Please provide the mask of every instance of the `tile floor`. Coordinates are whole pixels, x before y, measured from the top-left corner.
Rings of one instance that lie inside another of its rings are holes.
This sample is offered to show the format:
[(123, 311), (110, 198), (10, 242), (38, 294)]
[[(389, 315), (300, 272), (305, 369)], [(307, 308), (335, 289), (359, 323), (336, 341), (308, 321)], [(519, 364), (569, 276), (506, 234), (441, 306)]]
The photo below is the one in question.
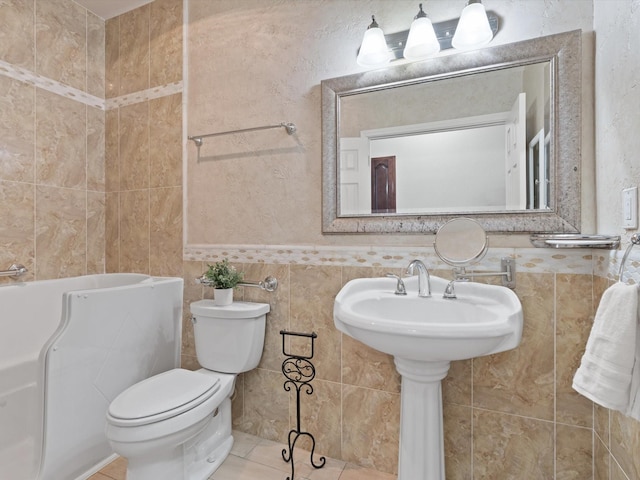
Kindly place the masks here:
[[(290, 464), (283, 461), (281, 454), (284, 445), (240, 432), (233, 431), (235, 441), (231, 453), (217, 471), (211, 476), (209, 480), (284, 480), (292, 474)], [(341, 461), (328, 458), (324, 467), (320, 469), (313, 468), (309, 462), (309, 453), (299, 449), (294, 449), (295, 469), (295, 480), (396, 480), (397, 476), (360, 467)], [(126, 463), (125, 459), (117, 459), (89, 478), (89, 480), (125, 480)], [(318, 457), (314, 456), (316, 463)]]

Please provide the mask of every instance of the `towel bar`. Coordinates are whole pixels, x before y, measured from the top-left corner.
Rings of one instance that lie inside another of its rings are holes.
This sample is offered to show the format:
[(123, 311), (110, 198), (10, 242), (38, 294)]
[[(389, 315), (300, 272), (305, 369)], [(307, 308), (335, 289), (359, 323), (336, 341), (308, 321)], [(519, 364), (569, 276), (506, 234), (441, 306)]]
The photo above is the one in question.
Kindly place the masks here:
[(631, 236), (631, 242), (627, 248), (624, 254), (620, 265), (618, 277), (619, 277), (619, 282), (623, 282), (623, 276), (628, 256), (632, 248), (636, 245), (640, 245), (640, 234), (636, 233)]

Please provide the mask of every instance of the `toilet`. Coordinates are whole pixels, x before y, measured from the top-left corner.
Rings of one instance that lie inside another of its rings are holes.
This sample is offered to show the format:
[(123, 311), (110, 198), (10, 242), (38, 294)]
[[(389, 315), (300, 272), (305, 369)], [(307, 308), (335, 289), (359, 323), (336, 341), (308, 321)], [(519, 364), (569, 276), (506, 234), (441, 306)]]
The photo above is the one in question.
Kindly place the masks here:
[(227, 306), (215, 306), (212, 300), (201, 300), (190, 304), (197, 357), (202, 369), (195, 371), (176, 368), (141, 381), (119, 394), (110, 404), (107, 413), (106, 435), (115, 453), (127, 459), (127, 480), (205, 480), (217, 469), (228, 455), (233, 444), (231, 429), (231, 400), (237, 374), (254, 369), (261, 359), (264, 344), (266, 315), (270, 310), (269, 304), (246, 302), (235, 302)]

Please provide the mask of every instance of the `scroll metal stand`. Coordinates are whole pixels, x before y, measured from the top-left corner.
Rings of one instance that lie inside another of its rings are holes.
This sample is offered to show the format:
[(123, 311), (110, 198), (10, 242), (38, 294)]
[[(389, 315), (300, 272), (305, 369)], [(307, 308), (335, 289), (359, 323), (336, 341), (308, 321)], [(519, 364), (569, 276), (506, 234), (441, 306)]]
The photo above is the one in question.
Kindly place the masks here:
[[(282, 456), (285, 462), (291, 462), (291, 476), (285, 480), (294, 480), (294, 476), (295, 464), (293, 458), (293, 451), (296, 443), (300, 436), (307, 436), (311, 439), (312, 445), (310, 455), (310, 462), (313, 467), (317, 469), (322, 468), (326, 462), (325, 456), (320, 457), (318, 464), (315, 463), (313, 457), (316, 443), (315, 439), (311, 433), (301, 430), (300, 411), (300, 394), (303, 387), (308, 395), (313, 394), (313, 387), (309, 384), (315, 376), (315, 366), (309, 361), (313, 357), (314, 345), (314, 341), (317, 336), (315, 332), (310, 333), (290, 332), (283, 329), (280, 333), (283, 341), (282, 348), (283, 354), (287, 357), (282, 364), (282, 372), (287, 379), (284, 383), (284, 390), (288, 392), (292, 390), (292, 385), (296, 390), (296, 429), (292, 429), (288, 435), (288, 449), (282, 449)], [(297, 355), (287, 352), (285, 340), (287, 336), (305, 337), (310, 338), (311, 346), (310, 355), (306, 356), (302, 355)]]

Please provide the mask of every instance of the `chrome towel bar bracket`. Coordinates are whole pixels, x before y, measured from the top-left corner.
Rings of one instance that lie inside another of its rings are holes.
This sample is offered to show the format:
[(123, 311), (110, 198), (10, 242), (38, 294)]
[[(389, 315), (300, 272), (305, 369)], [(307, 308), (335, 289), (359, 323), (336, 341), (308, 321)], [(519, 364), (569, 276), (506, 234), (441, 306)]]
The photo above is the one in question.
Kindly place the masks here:
[(9, 269), (4, 271), (0, 271), (0, 277), (7, 277), (18, 278), (28, 272), (27, 268), (20, 264), (12, 264)]
[(623, 278), (626, 262), (630, 252), (634, 245), (640, 245), (640, 234), (636, 233), (631, 236), (630, 243), (625, 252), (622, 259), (619, 270), (618, 278), (620, 282), (623, 282)]

